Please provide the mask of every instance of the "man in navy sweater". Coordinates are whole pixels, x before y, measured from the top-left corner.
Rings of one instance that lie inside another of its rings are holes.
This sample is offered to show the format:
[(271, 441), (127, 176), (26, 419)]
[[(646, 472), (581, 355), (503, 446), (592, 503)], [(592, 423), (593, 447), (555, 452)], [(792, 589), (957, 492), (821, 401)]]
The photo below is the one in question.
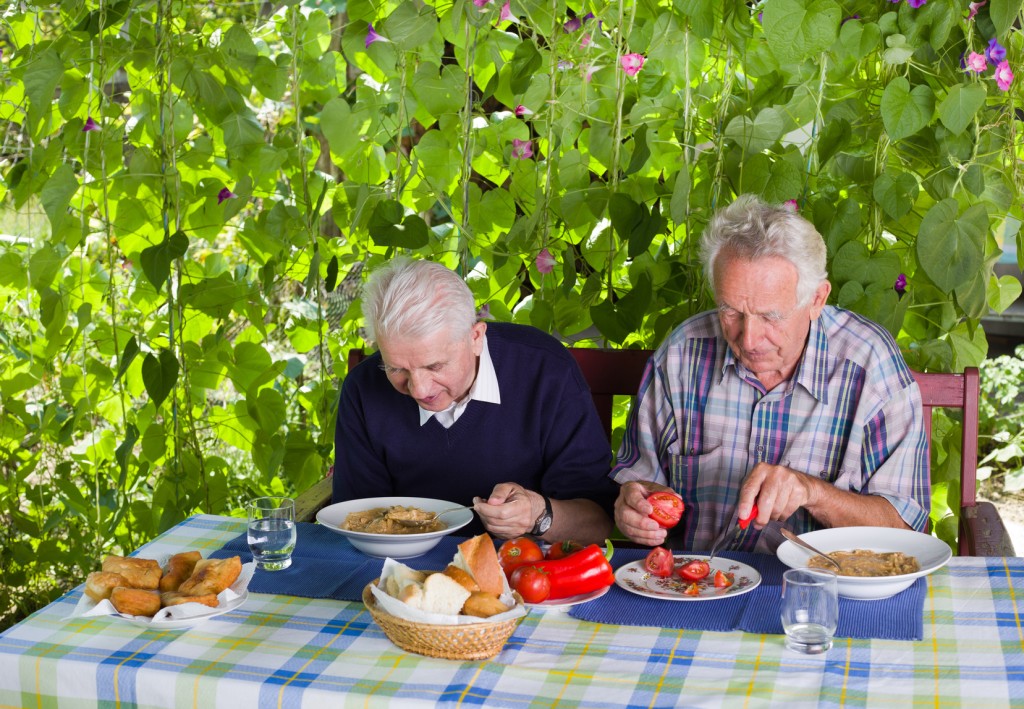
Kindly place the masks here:
[[(343, 383), (337, 420), (333, 501), (393, 495), (432, 497), (473, 506), (484, 526), (494, 537), (509, 538), (529, 533), (547, 540), (601, 541), (612, 531), (609, 513), (618, 489), (608, 476), (611, 454), (586, 383), (573, 358), (556, 339), (530, 326), (477, 322), (473, 294), (457, 274), (437, 263), (399, 258), (374, 273), (362, 294), (367, 337), (379, 350), (352, 370)], [(482, 531), (476, 520), (462, 531), (472, 535)]]

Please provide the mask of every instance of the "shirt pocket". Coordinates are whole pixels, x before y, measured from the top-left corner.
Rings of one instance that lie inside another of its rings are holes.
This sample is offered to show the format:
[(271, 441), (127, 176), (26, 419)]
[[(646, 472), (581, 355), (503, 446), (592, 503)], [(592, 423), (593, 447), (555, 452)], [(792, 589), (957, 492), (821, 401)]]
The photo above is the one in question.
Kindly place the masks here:
[(709, 452), (698, 455), (670, 455), (670, 486), (682, 496), (685, 504), (696, 507), (698, 500), (698, 488), (712, 486), (719, 481), (723, 460), (723, 448), (717, 448)]

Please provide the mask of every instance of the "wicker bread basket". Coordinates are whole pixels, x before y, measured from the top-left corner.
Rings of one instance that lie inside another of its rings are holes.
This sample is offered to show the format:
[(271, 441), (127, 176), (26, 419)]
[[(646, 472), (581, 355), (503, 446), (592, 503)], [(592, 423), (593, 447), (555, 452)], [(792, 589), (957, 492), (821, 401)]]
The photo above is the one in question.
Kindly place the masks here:
[(376, 622), (393, 643), (406, 651), (437, 658), (460, 660), (477, 660), (486, 659), (498, 654), (521, 620), (522, 616), (504, 621), (446, 625), (439, 625), (416, 622), (396, 617), (380, 608), (370, 589), (380, 581), (376, 579), (363, 589), (362, 600)]

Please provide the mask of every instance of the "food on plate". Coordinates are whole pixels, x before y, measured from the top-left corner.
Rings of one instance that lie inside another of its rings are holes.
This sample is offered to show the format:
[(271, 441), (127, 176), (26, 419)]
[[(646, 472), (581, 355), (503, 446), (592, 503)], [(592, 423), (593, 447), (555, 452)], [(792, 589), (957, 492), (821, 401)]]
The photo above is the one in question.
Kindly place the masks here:
[(683, 592), (686, 595), (695, 596), (699, 596), (701, 592), (698, 583), (694, 582), (688, 585)]
[(430, 573), (414, 570), (402, 564), (396, 564), (383, 584), (385, 592), (412, 607), (427, 612), (448, 615), (466, 615), (485, 618), (510, 610), (500, 599), (506, 588), (504, 575), (491, 537), (485, 533), (461, 543), (451, 562), (444, 571)]
[(155, 560), (132, 557), (123, 557), (109, 554), (103, 561), (101, 571), (120, 574), (127, 581), (126, 586), (138, 589), (157, 589), (163, 573), (159, 563)]
[[(921, 569), (916, 557), (899, 552), (877, 552), (870, 550), (856, 549), (852, 551), (832, 551), (827, 555), (840, 565), (839, 575), (857, 577), (876, 577), (893, 576), (917, 572)], [(835, 567), (820, 555), (816, 555), (808, 561), (808, 566), (815, 568), (827, 568), (834, 569)]]
[(646, 499), (654, 508), (649, 517), (653, 519), (663, 528), (672, 528), (680, 521), (685, 508), (682, 498), (673, 492), (667, 491), (659, 491), (649, 495)]
[(644, 561), (644, 568), (653, 575), (662, 578), (669, 578), (672, 574), (674, 570), (674, 557), (671, 551), (663, 547), (657, 546), (650, 551)]
[(713, 583), (716, 588), (726, 588), (733, 585), (734, 581), (734, 574), (724, 572), (720, 570), (716, 570)]
[(358, 532), (381, 534), (403, 534), (422, 533), (445, 530), (448, 525), (437, 519), (421, 525), (411, 526), (402, 525), (401, 521), (413, 521), (417, 522), (430, 520), (435, 516), (435, 512), (429, 512), (413, 506), (405, 506), (396, 505), (349, 513), (342, 524), (341, 529)]
[(572, 554), (585, 548), (584, 545), (574, 540), (566, 540), (552, 543), (546, 553), (544, 558), (551, 559), (559, 559)]
[(549, 573), (531, 564), (519, 566), (513, 573), (510, 582), (512, 586), (520, 595), (526, 603), (540, 603), (548, 599), (551, 593), (551, 578)]
[(161, 607), (161, 599), (158, 591), (147, 589), (117, 587), (112, 590), (110, 600), (115, 609), (122, 614), (136, 616), (153, 616)]
[(86, 579), (85, 590), (85, 594), (94, 601), (98, 602), (109, 598), (114, 588), (127, 586), (128, 584), (124, 577), (116, 573), (99, 571), (97, 572), (91, 572)]
[(163, 607), (168, 607), (192, 602), (215, 608), (217, 607), (219, 602), (217, 594), (193, 595), (186, 595), (176, 592), (163, 592), (159, 595)]
[(220, 559), (202, 559), (196, 563), (193, 574), (180, 585), (179, 592), (186, 595), (195, 595), (218, 594), (232, 585), (241, 573), (242, 565), (239, 556)]
[(499, 562), (505, 574), (509, 579), (517, 567), (526, 563), (540, 561), (545, 558), (544, 553), (539, 545), (531, 539), (526, 537), (520, 537), (506, 540), (500, 547), (498, 551)]
[(677, 571), (678, 576), (686, 581), (695, 582), (702, 580), (710, 574), (711, 568), (707, 560), (700, 559), (694, 559), (683, 564)]
[(177, 591), (181, 584), (192, 575), (197, 562), (202, 559), (201, 553), (197, 551), (190, 551), (171, 555), (166, 568), (159, 582), (159, 591), (164, 592), (170, 592)]
[(605, 551), (596, 544), (592, 544), (577, 552), (562, 559), (531, 562), (517, 568), (515, 573), (527, 568), (537, 568), (547, 573), (550, 580), (550, 599), (555, 600), (593, 592), (610, 585), (614, 582), (614, 571), (609, 562), (611, 555), (611, 546), (609, 542)]

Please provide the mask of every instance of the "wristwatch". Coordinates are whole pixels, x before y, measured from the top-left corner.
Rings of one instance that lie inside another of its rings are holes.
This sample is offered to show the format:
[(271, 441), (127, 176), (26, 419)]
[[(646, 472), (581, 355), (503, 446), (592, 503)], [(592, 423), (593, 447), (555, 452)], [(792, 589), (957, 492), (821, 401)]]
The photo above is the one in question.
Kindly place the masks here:
[(553, 517), (552, 512), (552, 506), (549, 498), (542, 495), (545, 503), (545, 509), (537, 519), (530, 533), (535, 536), (541, 536), (547, 532), (551, 526)]

